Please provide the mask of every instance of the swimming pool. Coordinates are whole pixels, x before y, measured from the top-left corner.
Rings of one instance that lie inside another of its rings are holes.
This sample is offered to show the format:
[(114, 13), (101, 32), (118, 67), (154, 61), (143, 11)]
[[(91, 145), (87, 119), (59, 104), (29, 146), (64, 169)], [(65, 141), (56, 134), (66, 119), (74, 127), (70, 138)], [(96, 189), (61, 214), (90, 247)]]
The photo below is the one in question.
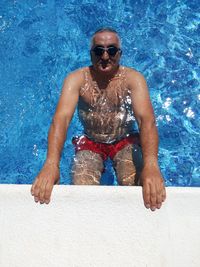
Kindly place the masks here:
[[(95, 30), (103, 26), (110, 26), (118, 30), (122, 39), (123, 53), (122, 64), (135, 68), (143, 73), (147, 80), (156, 116), (160, 139), (159, 161), (167, 186), (200, 186), (199, 171), (200, 167), (199, 136), (200, 123), (198, 106), (200, 101), (199, 71), (200, 55), (199, 51), (200, 15), (198, 1), (136, 1), (108, 0), (100, 2), (88, 0), (79, 1), (75, 0), (71, 1), (51, 0), (7, 1), (3, 0), (0, 4), (0, 71), (1, 75), (0, 86), (0, 147), (0, 167), (1, 171), (0, 183), (14, 183), (18, 184), (31, 183), (43, 164), (46, 155), (48, 130), (58, 99), (64, 77), (72, 70), (90, 64), (89, 51), (90, 37)], [(70, 169), (74, 152), (71, 142), (72, 136), (82, 133), (82, 129), (76, 114), (70, 127), (61, 162), (61, 184), (70, 184)], [(106, 165), (107, 173), (103, 175), (102, 184), (117, 184), (109, 160)]]

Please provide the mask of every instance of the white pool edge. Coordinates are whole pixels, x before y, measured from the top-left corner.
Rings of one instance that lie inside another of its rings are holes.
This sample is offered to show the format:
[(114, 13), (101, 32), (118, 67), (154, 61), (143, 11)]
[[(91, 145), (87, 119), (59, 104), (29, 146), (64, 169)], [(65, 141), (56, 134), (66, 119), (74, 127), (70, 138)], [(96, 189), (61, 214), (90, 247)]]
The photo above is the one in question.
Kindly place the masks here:
[(49, 205), (41, 205), (34, 202), (30, 192), (31, 185), (0, 185), (0, 267), (29, 267), (36, 266), (49, 267), (53, 266), (64, 267), (113, 267), (147, 267), (180, 267), (200, 267), (200, 188), (192, 187), (167, 187), (167, 199), (160, 210), (152, 212), (143, 206), (142, 193), (142, 187), (96, 186), (74, 186), (56, 185), (53, 191), (52, 200)]

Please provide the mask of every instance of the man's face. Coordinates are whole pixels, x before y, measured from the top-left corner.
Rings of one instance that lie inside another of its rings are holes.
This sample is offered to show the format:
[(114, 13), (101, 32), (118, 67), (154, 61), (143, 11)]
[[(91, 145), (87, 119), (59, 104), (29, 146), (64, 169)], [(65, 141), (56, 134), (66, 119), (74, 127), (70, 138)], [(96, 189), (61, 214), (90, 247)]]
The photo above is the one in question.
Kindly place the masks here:
[[(111, 73), (118, 67), (120, 58), (121, 56), (121, 52), (120, 50), (115, 53), (117, 54), (111, 55), (114, 53), (112, 53), (114, 49), (112, 48), (114, 47), (119, 49), (120, 47), (120, 43), (119, 38), (116, 33), (110, 32), (100, 32), (102, 33), (98, 33), (94, 36), (92, 45), (91, 50), (91, 60), (93, 65), (95, 69), (96, 70), (102, 73), (107, 74)], [(101, 52), (102, 50), (102, 54), (98, 55), (93, 51), (92, 50), (97, 47), (100, 47)], [(109, 50), (110, 47), (110, 52)]]

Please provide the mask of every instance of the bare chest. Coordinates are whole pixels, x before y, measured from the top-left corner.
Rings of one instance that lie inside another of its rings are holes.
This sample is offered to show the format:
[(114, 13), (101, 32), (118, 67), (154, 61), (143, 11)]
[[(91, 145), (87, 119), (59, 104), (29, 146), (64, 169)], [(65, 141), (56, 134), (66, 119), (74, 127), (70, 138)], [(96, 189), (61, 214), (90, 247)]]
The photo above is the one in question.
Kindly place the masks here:
[(113, 108), (115, 110), (121, 107), (125, 102), (127, 98), (129, 93), (126, 86), (125, 81), (119, 78), (116, 78), (111, 81), (105, 86), (100, 86), (94, 81), (87, 81), (83, 87), (81, 88), (80, 97), (80, 102), (81, 106), (86, 106), (94, 110), (94, 109), (101, 110), (106, 110), (110, 109), (112, 112)]

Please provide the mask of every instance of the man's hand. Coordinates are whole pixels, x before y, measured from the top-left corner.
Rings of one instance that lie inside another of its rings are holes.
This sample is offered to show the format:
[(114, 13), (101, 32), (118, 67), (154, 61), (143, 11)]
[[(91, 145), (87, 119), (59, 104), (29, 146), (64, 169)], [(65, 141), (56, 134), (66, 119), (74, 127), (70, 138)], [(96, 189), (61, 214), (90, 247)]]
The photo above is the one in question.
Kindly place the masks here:
[(152, 211), (154, 211), (157, 209), (155, 208), (160, 209), (162, 202), (164, 202), (166, 198), (166, 192), (163, 178), (160, 171), (158, 166), (147, 166), (149, 167), (144, 167), (141, 174), (141, 178), (143, 189), (143, 194), (144, 204), (146, 208), (151, 208)]
[(57, 165), (50, 163), (45, 163), (41, 171), (37, 177), (36, 178), (31, 188), (31, 194), (34, 196), (35, 202), (40, 202), (40, 204), (46, 203), (47, 205), (50, 201), (50, 199), (54, 184), (58, 184), (59, 182), (60, 173), (59, 168)]

